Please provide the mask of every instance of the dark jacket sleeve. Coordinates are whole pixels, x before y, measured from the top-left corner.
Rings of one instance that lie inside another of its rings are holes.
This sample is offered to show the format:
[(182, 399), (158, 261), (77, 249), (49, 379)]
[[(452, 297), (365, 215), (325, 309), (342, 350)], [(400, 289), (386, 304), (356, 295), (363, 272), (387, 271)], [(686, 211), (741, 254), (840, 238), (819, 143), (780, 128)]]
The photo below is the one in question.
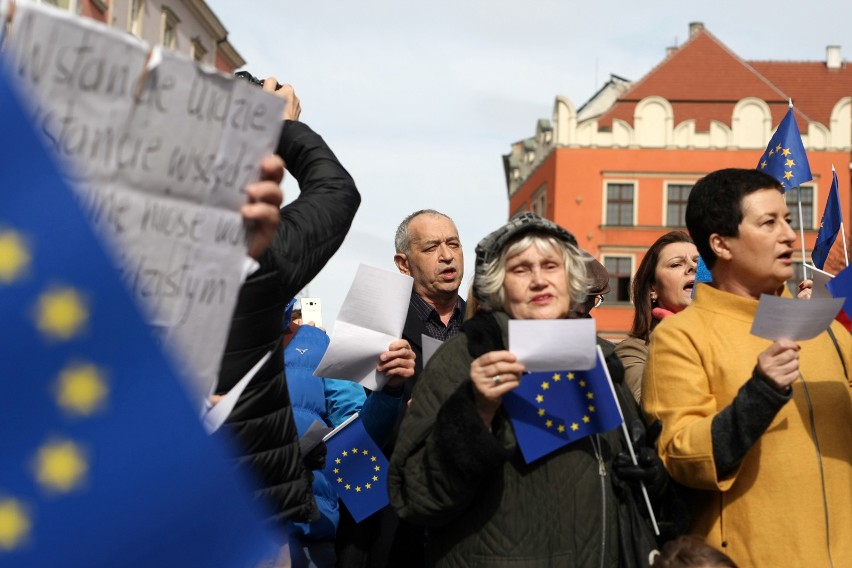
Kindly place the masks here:
[(341, 245), (350, 227), (360, 203), (360, 196), (353, 180), (321, 137), (301, 122), (285, 121), (276, 153), (284, 160), (287, 169), (299, 183), (300, 196), (281, 210), (281, 222), (269, 253), (279, 273), (285, 296), (290, 299), (314, 278)]
[(717, 475), (720, 479), (734, 472), (747, 453), (769, 426), (779, 411), (792, 397), (792, 391), (787, 394), (778, 393), (764, 380), (759, 375), (756, 368), (752, 377), (741, 387), (733, 401), (713, 418), (711, 425), (712, 446)]

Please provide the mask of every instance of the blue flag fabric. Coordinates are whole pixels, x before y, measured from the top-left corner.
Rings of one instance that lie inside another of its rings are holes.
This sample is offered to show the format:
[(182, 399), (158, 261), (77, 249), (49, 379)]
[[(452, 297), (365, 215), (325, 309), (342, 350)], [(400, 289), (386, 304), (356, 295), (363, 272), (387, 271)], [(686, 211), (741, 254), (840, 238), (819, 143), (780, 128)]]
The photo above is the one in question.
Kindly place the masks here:
[(829, 281), (826, 286), (834, 298), (846, 298), (842, 309), (848, 316), (852, 317), (852, 265), (842, 271)]
[(604, 368), (605, 363), (599, 350), (596, 366), (589, 371), (556, 371), (531, 373), (523, 376), (519, 387), (503, 396), (503, 405), (510, 418), (519, 446), (526, 462), (530, 463), (575, 441), (593, 434), (611, 431), (624, 422), (609, 379)]
[(342, 424), (339, 430), (326, 441), (327, 447), (326, 467), (323, 471), (336, 489), (339, 496), (356, 522), (361, 521), (389, 504), (389, 497), (387, 485), (388, 462), (384, 455), (366, 431), (360, 417), (356, 414), (352, 420)]
[(758, 162), (757, 169), (763, 171), (772, 176), (780, 182), (785, 190), (796, 187), (813, 179), (806, 154), (794, 115), (792, 106), (779, 125), (775, 133), (771, 138), (766, 150)]
[(812, 254), (812, 259), (814, 264), (817, 268), (822, 269), (839, 232), (842, 221), (842, 210), (839, 198), (838, 181), (836, 171), (833, 171), (833, 179), (815, 243)]
[(0, 68), (0, 232), (0, 353), (2, 384), (0, 405), (0, 565), (7, 567), (57, 566), (124, 567), (181, 566), (250, 567), (276, 556), (278, 545), (261, 523), (247, 495), (225, 461), (223, 449), (204, 434), (198, 416), (115, 270), (94, 235), (72, 193), (38, 139), (18, 99)]

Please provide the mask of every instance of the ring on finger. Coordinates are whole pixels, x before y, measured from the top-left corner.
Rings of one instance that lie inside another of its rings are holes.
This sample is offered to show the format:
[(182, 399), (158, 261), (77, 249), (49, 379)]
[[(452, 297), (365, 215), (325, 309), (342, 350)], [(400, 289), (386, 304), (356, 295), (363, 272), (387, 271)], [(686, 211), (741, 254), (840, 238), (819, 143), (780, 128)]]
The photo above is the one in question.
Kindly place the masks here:
[(502, 383), (502, 379), (500, 375), (498, 374), (492, 378), (492, 381), (495, 387), (501, 384)]

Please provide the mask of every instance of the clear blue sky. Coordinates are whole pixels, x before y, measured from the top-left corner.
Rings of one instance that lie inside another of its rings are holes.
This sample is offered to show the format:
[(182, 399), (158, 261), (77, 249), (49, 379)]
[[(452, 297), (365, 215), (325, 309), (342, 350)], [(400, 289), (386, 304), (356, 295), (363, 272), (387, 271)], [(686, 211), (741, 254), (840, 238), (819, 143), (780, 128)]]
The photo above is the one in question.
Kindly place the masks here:
[[(258, 76), (273, 75), (293, 85), (302, 102), (302, 120), (321, 133), (355, 179), (364, 199), (346, 243), (309, 288), (310, 295), (322, 297), (325, 321), (333, 322), (359, 262), (393, 270), (393, 233), (401, 218), (419, 208), (441, 209), (456, 220), (467, 253), (464, 295), (473, 272), (474, 248), (480, 238), (506, 220), (508, 205), (501, 157), (513, 142), (532, 135), (538, 118), (549, 118), (556, 95), (566, 96), (579, 108), (612, 73), (637, 81), (663, 59), (666, 47), (686, 41), (689, 22), (698, 21), (738, 55), (749, 60), (824, 60), (826, 45), (842, 45), (844, 60), (852, 55), (852, 42), (848, 42), (852, 5), (848, 0), (826, 0), (818, 3), (717, 1), (604, 2), (473, 0), (414, 2), (384, 0), (338, 1), (243, 0), (207, 0), (231, 34), (229, 39), (248, 62), (246, 68)], [(299, 193), (294, 180), (289, 176), (283, 185), (289, 201)]]

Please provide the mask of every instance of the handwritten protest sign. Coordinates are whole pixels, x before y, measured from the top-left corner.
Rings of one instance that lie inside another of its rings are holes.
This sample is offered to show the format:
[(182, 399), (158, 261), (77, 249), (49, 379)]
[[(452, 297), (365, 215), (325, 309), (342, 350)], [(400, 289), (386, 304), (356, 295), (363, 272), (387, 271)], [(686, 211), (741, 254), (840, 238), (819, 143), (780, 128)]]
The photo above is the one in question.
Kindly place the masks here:
[(214, 387), (238, 291), (246, 246), (240, 206), (246, 202), (244, 187), (257, 179), (260, 159), (273, 152), (280, 133), (283, 101), (248, 83), (199, 66), (182, 55), (152, 47), (131, 35), (47, 7), (24, 2), (19, 3), (6, 40), (5, 63), (30, 102), (33, 120), (46, 141), (64, 163), (96, 228), (112, 242), (127, 284), (148, 311), (151, 323), (162, 332), (166, 344), (177, 349), (179, 360), (200, 397), (206, 397)]

